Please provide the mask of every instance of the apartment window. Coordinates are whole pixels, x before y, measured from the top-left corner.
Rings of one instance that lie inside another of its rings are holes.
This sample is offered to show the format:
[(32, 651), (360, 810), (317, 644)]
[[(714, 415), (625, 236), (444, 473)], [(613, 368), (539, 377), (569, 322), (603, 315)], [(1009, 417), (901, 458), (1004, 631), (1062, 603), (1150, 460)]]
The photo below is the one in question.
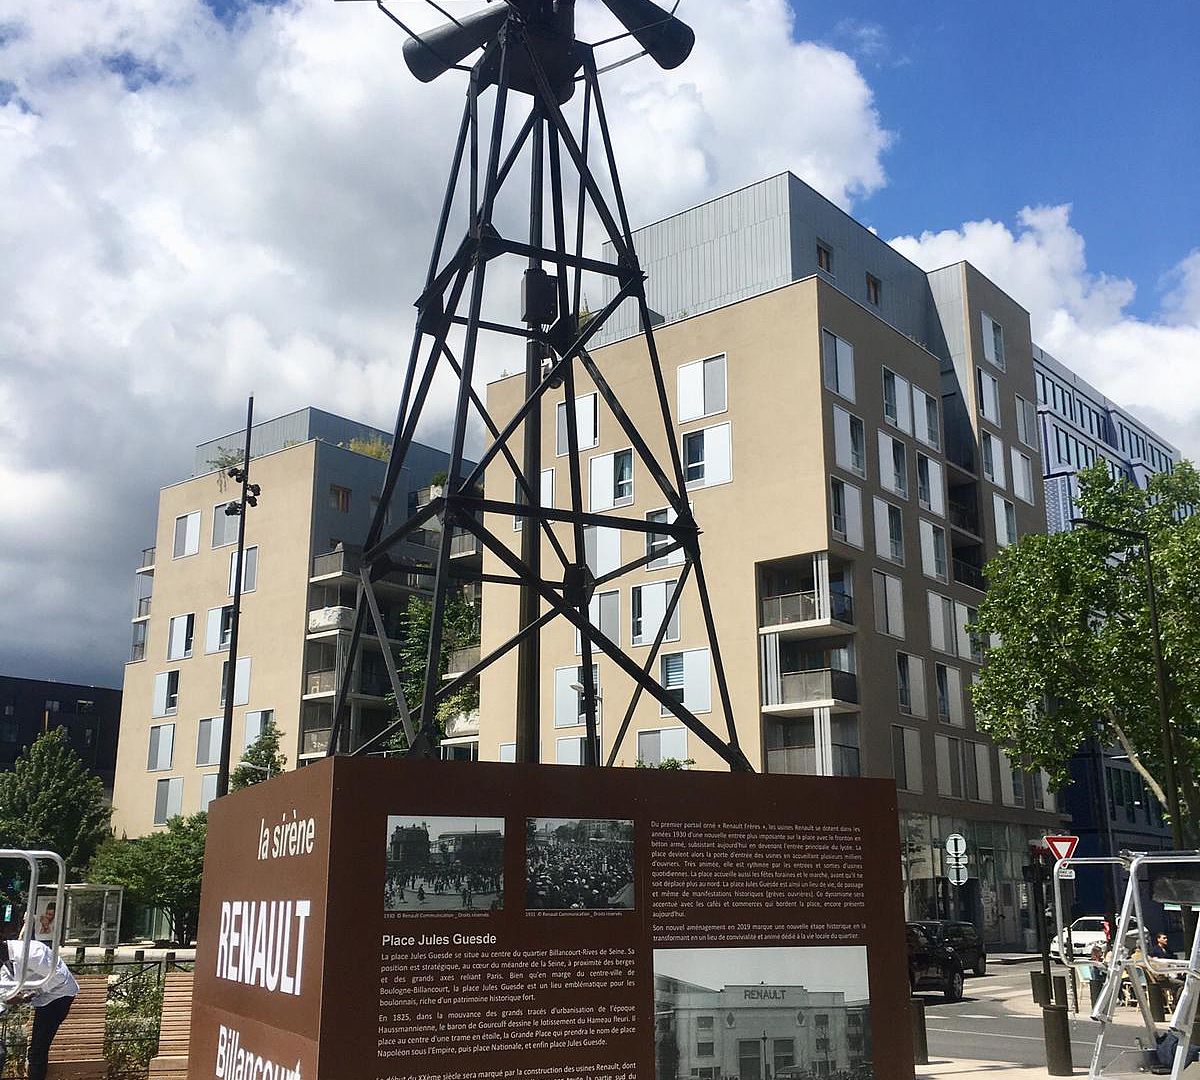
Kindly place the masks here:
[(682, 365), (677, 370), (677, 421), (681, 423), (724, 412), (727, 406), (726, 356), (720, 355)]
[(901, 652), (897, 652), (897, 683), (899, 711), (905, 714), (921, 717), (926, 716), (926, 705), (924, 675), (924, 663), (920, 658)]
[(687, 433), (683, 437), (683, 452), (686, 483), (689, 489), (726, 483), (731, 480), (731, 449), (730, 424), (727, 423)]
[(961, 740), (941, 735), (934, 735), (934, 743), (938, 794), (955, 798), (963, 798), (963, 776), (961, 752)]
[(940, 462), (918, 452), (916, 456), (916, 466), (918, 486), (918, 502), (923, 509), (944, 516), (945, 512), (945, 492), (943, 468)]
[(834, 272), (833, 269), (833, 255), (830, 247), (819, 242), (816, 244), (817, 250), (817, 261), (818, 269), (832, 276)]
[(201, 511), (195, 511), (175, 518), (173, 557), (178, 558), (197, 554), (199, 549)]
[[(602, 634), (619, 646), (620, 642), (620, 634), (619, 591), (598, 592), (593, 595), (589, 604), (589, 621)], [(578, 628), (575, 632), (575, 651), (577, 655), (582, 654), (582, 635)]]
[(173, 761), (173, 748), (175, 728), (175, 724), (170, 723), (150, 726), (147, 766), (148, 771), (166, 771), (171, 769)]
[(881, 297), (881, 284), (880, 280), (869, 273), (866, 273), (866, 291), (868, 303), (875, 306), (879, 306)]
[[(242, 592), (246, 593), (256, 591), (258, 546), (251, 546), (244, 549), (243, 555)], [(233, 550), (230, 554), (228, 581), (228, 595), (233, 596), (235, 591), (237, 568), (237, 552)]]
[(985, 359), (1002, 370), (1006, 368), (1005, 351), (1002, 326), (986, 313), (982, 313), (982, 333)]
[(898, 788), (911, 792), (919, 793), (923, 791), (923, 782), (919, 732), (905, 727), (892, 726), (892, 749), (894, 777)]
[(224, 502), (215, 505), (213, 509), (212, 536), (212, 547), (216, 548), (235, 543), (237, 539), (239, 516), (225, 513), (228, 502)]
[(195, 615), (191, 613), (170, 618), (169, 624), (167, 660), (178, 660), (190, 657), (192, 653)]
[(912, 389), (916, 439), (933, 449), (941, 449), (940, 424), (938, 400), (915, 385)]
[(909, 381), (885, 367), (882, 372), (883, 386), (883, 402), (885, 418), (908, 434), (912, 434), (912, 401)]
[(217, 791), (218, 773), (210, 773), (201, 775), (201, 784), (200, 811), (207, 811), (211, 803), (217, 796)]
[(595, 456), (589, 460), (589, 510), (602, 511), (633, 502), (633, 461), (631, 448), (612, 453)]
[(514, 741), (510, 743), (503, 743), (499, 744), (498, 753), (498, 761), (502, 762), (515, 763), (516, 759), (516, 745)]
[(948, 669), (946, 665), (935, 661), (935, 689), (937, 712), (937, 717), (940, 722), (950, 723), (950, 703)]
[(644, 765), (659, 766), (665, 759), (683, 762), (687, 760), (687, 728), (681, 727), (642, 731), (637, 735), (637, 760)]
[(332, 510), (342, 513), (349, 513), (351, 505), (351, 489), (339, 485), (331, 484), (329, 488), (329, 505)]
[(1010, 452), (1013, 476), (1013, 489), (1016, 496), (1031, 505), (1034, 501), (1033, 472), (1031, 458), (1013, 447)]
[[(581, 665), (555, 669), (555, 704), (554, 721), (555, 727), (576, 726), (586, 722), (583, 700), (583, 691), (584, 669)], [(598, 713), (601, 696), (599, 665), (593, 664), (592, 668), (593, 680), (597, 697)]]
[(827, 330), (822, 330), (822, 344), (824, 383), (825, 387), (852, 402), (855, 401), (855, 380), (853, 346)]
[(698, 1057), (710, 1057), (714, 1055), (714, 1041), (697, 1041), (697, 1049), (696, 1053)]
[(863, 547), (862, 499), (861, 490), (835, 477), (830, 477), (831, 512), (831, 526), (833, 534), (838, 538), (859, 548)]
[(907, 450), (905, 443), (889, 435), (881, 430), (878, 434), (879, 450), (880, 484), (884, 489), (905, 498), (908, 498)]
[(993, 801), (993, 791), (990, 748), (980, 743), (964, 743), (964, 754), (969, 752), (974, 759), (974, 781), (976, 785), (976, 793), (970, 797), (989, 803)]
[[(1018, 437), (1024, 445), (1037, 449), (1037, 432), (1036, 409), (1034, 405), (1027, 401), (1020, 395), (1015, 395)], [(1097, 430), (1096, 435), (1101, 435), (1103, 430)]]
[(264, 710), (246, 711), (244, 718), (244, 747), (249, 748), (260, 736), (264, 728), (273, 721), (273, 710)]
[(902, 588), (901, 579), (878, 571), (872, 571), (872, 578), (876, 628), (879, 632), (903, 639), (905, 635)]
[(874, 503), (875, 538), (876, 550), (878, 557), (903, 565), (905, 556), (902, 517), (900, 508), (875, 497)]
[(215, 653), (229, 648), (232, 628), (233, 605), (226, 605), (219, 608), (209, 609), (207, 615), (205, 649), (206, 653)]
[(1000, 440), (987, 431), (982, 431), (981, 436), (981, 459), (983, 475), (989, 481), (999, 487), (1004, 488), (1006, 484), (1004, 461), (1004, 447)]
[(1015, 508), (1013, 504), (996, 493), (993, 497), (997, 542), (1001, 546), (1008, 546), (1017, 542), (1017, 528)]
[[(562, 765), (582, 765), (584, 761), (584, 752), (585, 736), (570, 736), (556, 739), (556, 763)], [(599, 726), (597, 726), (597, 737), (599, 740)]]
[[(594, 448), (598, 443), (598, 394), (592, 393), (575, 397), (575, 412), (579, 450)], [(569, 450), (567, 402), (558, 402), (556, 409), (556, 453), (560, 456), (567, 454)]]
[(1025, 806), (1024, 778), (1022, 773), (1002, 750), (997, 750), (999, 765), (1001, 796), (1002, 804), (1010, 806)]
[(927, 576), (944, 582), (948, 580), (948, 566), (946, 533), (943, 528), (923, 519), (919, 523), (923, 573)]
[(157, 780), (155, 802), (153, 825), (166, 825), (170, 819), (179, 815), (181, 811), (183, 788), (183, 777), (174, 777)]
[(976, 663), (983, 663), (983, 644), (980, 635), (970, 628), (976, 621), (979, 610), (956, 601), (954, 607), (954, 621), (958, 656), (965, 659), (970, 659)]
[(600, 578), (618, 569), (621, 564), (621, 533), (618, 529), (590, 526), (584, 529), (585, 558), (588, 566), (595, 578)]
[(865, 428), (862, 420), (839, 406), (833, 405), (833, 417), (835, 452), (835, 461), (838, 466), (848, 471), (864, 476), (866, 471), (865, 441)]
[[(251, 672), (251, 657), (238, 657), (234, 678), (234, 695), (233, 702), (234, 706), (246, 705), (249, 699)], [(224, 708), (226, 700), (226, 691), (228, 680), (229, 660), (222, 662), (222, 667), (219, 698), (221, 708)]]
[[(682, 547), (668, 554), (658, 555), (675, 541), (669, 534), (646, 533), (646, 552), (651, 558), (647, 565), (648, 570), (665, 566), (681, 564), (685, 557)], [(676, 520), (674, 509), (661, 509), (646, 513), (646, 517), (649, 522), (669, 524)]]
[(152, 708), (152, 716), (156, 717), (173, 715), (177, 712), (179, 687), (179, 670), (174, 670), (157, 673), (155, 678)]
[(927, 595), (929, 616), (931, 647), (954, 656), (956, 652), (953, 634), (955, 611), (953, 600), (930, 591)]
[[(660, 682), (664, 690), (672, 697), (693, 713), (703, 713), (711, 710), (710, 666), (708, 649), (697, 649), (677, 653), (665, 654), (660, 657)], [(670, 715), (670, 710), (664, 705), (659, 707), (662, 715)]]
[(196, 766), (207, 766), (219, 763), (223, 728), (223, 717), (204, 718), (199, 721), (196, 757)]
[[(652, 643), (660, 628), (669, 602), (677, 585), (676, 579), (634, 586), (631, 591), (631, 641), (633, 645), (646, 645)], [(678, 641), (680, 636), (679, 608), (677, 603), (671, 614), (664, 641)]]
[[(541, 470), (540, 477), (540, 504), (542, 508), (554, 507), (554, 486), (555, 472), (553, 468)], [(522, 493), (519, 482), (514, 478), (514, 503), (523, 503)], [(514, 515), (513, 522), (514, 531), (520, 531), (523, 524), (523, 518)]]
[(999, 384), (997, 379), (981, 369), (977, 369), (978, 408), (981, 415), (987, 420), (1000, 427), (999, 394)]

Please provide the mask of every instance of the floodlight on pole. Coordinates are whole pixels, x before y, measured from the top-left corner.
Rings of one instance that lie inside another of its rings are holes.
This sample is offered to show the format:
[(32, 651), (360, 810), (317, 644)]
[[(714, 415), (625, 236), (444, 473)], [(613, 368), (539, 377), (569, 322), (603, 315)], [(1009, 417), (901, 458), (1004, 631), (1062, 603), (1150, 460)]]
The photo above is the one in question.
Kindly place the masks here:
[(1103, 532), (1138, 545), (1142, 552), (1145, 566), (1150, 630), (1150, 640), (1154, 663), (1160, 727), (1161, 751), (1163, 756), (1168, 806), (1171, 822), (1172, 842), (1176, 850), (1183, 850), (1184, 845), (1173, 741), (1170, 720), (1168, 690), (1162, 646), (1151, 554), (1151, 540), (1148, 532), (1123, 528), (1084, 518), (1071, 518), (1072, 526)]

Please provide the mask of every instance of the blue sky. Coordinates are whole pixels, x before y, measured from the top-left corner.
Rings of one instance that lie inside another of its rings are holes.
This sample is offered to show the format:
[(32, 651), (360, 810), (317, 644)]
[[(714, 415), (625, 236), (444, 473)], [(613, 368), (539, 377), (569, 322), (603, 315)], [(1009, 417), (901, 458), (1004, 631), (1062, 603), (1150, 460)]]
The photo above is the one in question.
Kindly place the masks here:
[(1089, 265), (1133, 279), (1139, 288), (1130, 310), (1144, 316), (1155, 308), (1161, 278), (1200, 241), (1197, 179), (1200, 175), (1200, 62), (1200, 5), (1174, 0), (1148, 5), (1108, 2), (1002, 3), (878, 0), (827, 5), (793, 1), (797, 35), (825, 40), (854, 54), (873, 89), (884, 125), (899, 134), (884, 159), (889, 185), (859, 204), (856, 212), (888, 235), (952, 228), (967, 220), (1008, 217), (1024, 205), (1071, 203), (1073, 224), (1087, 238)]

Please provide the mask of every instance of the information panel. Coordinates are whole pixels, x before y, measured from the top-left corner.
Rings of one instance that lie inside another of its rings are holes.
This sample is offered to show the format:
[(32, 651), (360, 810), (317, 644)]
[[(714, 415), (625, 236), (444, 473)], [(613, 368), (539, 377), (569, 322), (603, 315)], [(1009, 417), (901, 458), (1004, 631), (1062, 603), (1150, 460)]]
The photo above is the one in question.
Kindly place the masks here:
[(901, 902), (895, 789), (891, 781), (523, 765), (335, 758), (253, 787), (211, 805), (197, 967), (189, 1080), (678, 1080), (912, 1077), (906, 950)]

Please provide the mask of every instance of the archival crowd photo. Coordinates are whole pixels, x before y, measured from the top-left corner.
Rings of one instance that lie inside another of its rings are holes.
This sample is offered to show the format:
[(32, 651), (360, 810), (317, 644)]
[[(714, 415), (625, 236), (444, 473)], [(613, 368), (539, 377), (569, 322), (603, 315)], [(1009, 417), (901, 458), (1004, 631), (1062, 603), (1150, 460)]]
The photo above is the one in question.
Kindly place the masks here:
[(498, 910), (503, 903), (504, 821), (500, 818), (390, 816), (387, 823), (384, 910), (390, 912)]

